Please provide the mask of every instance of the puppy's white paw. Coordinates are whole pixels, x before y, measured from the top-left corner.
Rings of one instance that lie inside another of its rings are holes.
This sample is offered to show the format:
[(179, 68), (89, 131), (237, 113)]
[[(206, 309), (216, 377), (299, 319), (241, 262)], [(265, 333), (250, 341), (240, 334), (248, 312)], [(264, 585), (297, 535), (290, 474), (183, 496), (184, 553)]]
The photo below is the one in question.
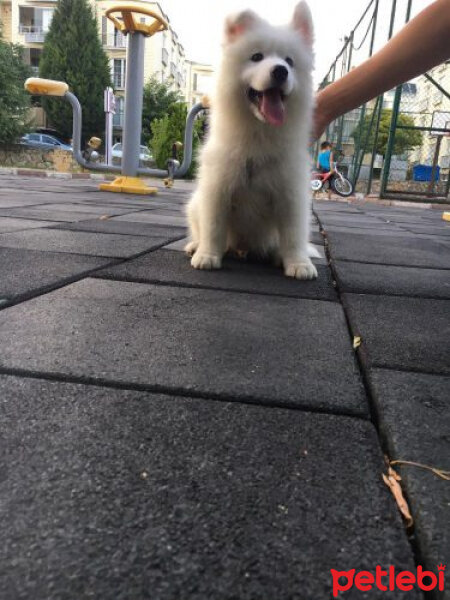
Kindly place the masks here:
[(294, 262), (290, 262), (286, 264), (284, 269), (285, 275), (289, 277), (293, 277), (300, 280), (309, 280), (317, 278), (318, 273), (315, 267), (312, 262), (308, 259), (304, 259), (303, 261)]
[(207, 254), (196, 251), (191, 260), (191, 264), (193, 268), (206, 270), (221, 269), (221, 257), (217, 255)]
[(192, 241), (188, 243), (187, 243), (185, 247), (184, 246), (184, 251), (187, 255), (192, 256), (196, 251), (199, 243)]

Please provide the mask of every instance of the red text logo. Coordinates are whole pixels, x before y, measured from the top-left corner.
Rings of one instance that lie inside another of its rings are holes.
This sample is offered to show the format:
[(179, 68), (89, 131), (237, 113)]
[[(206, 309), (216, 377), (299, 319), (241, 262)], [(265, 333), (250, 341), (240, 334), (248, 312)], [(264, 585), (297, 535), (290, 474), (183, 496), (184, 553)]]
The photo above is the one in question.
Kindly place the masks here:
[(415, 585), (422, 591), (430, 591), (436, 589), (440, 591), (444, 591), (444, 573), (446, 565), (437, 565), (437, 574), (431, 571), (427, 571), (423, 570), (422, 566), (418, 566), (416, 572), (406, 571), (401, 571), (396, 573), (394, 566), (390, 566), (387, 570), (383, 570), (381, 566), (377, 565), (374, 573), (367, 571), (362, 571), (356, 572), (355, 568), (348, 571), (339, 571), (331, 569), (333, 589), (333, 597), (337, 597), (340, 592), (347, 591), (354, 587), (361, 591), (371, 591), (374, 587), (382, 591), (392, 591), (396, 590), (407, 591), (411, 591)]

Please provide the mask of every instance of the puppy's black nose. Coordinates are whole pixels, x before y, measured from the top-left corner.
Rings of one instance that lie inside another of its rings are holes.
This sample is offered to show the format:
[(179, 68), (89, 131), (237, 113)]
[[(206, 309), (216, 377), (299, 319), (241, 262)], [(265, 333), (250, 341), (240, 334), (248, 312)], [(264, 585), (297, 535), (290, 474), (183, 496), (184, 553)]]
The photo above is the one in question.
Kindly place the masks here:
[(272, 73), (272, 77), (275, 82), (280, 84), (286, 81), (286, 80), (288, 76), (288, 70), (285, 66), (281, 65), (277, 65), (273, 70)]

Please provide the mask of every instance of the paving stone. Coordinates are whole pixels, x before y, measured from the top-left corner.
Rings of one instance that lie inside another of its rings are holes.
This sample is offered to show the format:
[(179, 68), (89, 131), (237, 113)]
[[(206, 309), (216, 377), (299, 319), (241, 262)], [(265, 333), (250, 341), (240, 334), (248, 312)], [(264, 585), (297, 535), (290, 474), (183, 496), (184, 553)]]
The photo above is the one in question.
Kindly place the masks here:
[[(376, 369), (371, 373), (371, 385), (379, 416), (381, 431), (388, 445), (391, 458), (412, 461), (443, 469), (450, 470), (450, 413), (449, 409), (450, 389), (450, 378), (446, 377), (416, 373)], [(411, 466), (394, 466), (401, 474), (415, 522), (415, 533), (420, 552), (421, 564), (425, 564), (428, 569), (435, 571), (437, 564), (445, 563), (450, 545), (450, 484), (429, 471)], [(447, 578), (447, 592), (439, 598), (450, 598), (450, 582)]]
[(318, 200), (313, 200), (313, 207), (315, 211), (320, 212), (331, 212), (348, 213), (361, 214), (362, 211), (354, 205), (343, 202), (322, 201)]
[(0, 233), (4, 233), (9, 232), (37, 228), (45, 227), (50, 225), (54, 222), (47, 221), (29, 220), (25, 219), (17, 218), (0, 217)]
[(164, 238), (158, 237), (149, 237), (113, 234), (96, 234), (92, 232), (69, 231), (46, 228), (42, 229), (0, 234), (0, 247), (20, 248), (34, 250), (75, 253), (97, 256), (120, 257), (129, 257), (151, 249), (156, 248), (164, 243)]
[(386, 222), (391, 223), (396, 223), (406, 225), (412, 225), (416, 224), (423, 225), (430, 224), (432, 221), (427, 219), (426, 215), (416, 214), (404, 214), (395, 213), (387, 215), (378, 214), (377, 217)]
[(133, 207), (119, 208), (115, 206), (95, 204), (89, 203), (78, 204), (70, 202), (65, 202), (61, 203), (53, 203), (44, 205), (46, 210), (75, 212), (90, 213), (102, 215), (104, 214), (111, 216), (125, 214), (133, 210)]
[(136, 212), (113, 218), (118, 221), (125, 221), (147, 223), (181, 227), (187, 227), (187, 221), (185, 216), (157, 215), (156, 211), (144, 211)]
[[(105, 233), (164, 238), (168, 241), (185, 235), (185, 228), (159, 225), (148, 223), (144, 223), (121, 221), (117, 221), (110, 219), (93, 219), (74, 223), (56, 224), (52, 223), (52, 229)], [(1, 227), (1, 218), (0, 220), (0, 229)]]
[(32, 219), (66, 222), (73, 221), (80, 221), (90, 219), (92, 219), (92, 212), (84, 212), (60, 210), (48, 210), (45, 205), (41, 205), (39, 208), (35, 206), (22, 208), (0, 209), (0, 216), (11, 217), (22, 217)]
[(245, 398), (252, 401), (366, 415), (367, 405), (354, 357), (342, 308), (338, 303), (260, 295), (90, 279), (86, 279), (48, 295), (0, 312), (0, 334), (10, 342), (2, 351), (2, 367), (104, 379), (150, 386), (154, 389), (187, 390), (196, 394), (220, 396), (225, 399)]
[[(33, 194), (33, 198), (14, 197), (10, 194), (0, 194), (0, 209), (9, 208), (28, 207), (26, 206), (38, 205), (44, 202), (40, 199)], [(42, 194), (42, 198), (46, 197)]]
[(213, 289), (231, 290), (272, 295), (338, 301), (337, 295), (332, 283), (330, 270), (324, 261), (313, 259), (319, 274), (317, 280), (307, 281), (300, 281), (285, 277), (281, 269), (268, 265), (230, 259), (225, 259), (223, 269), (216, 271), (205, 271), (193, 269), (190, 265), (189, 258), (179, 251), (164, 249), (127, 262), (117, 267), (99, 271), (97, 277), (118, 280), (154, 283), (162, 283)]
[(323, 227), (326, 229), (328, 225), (343, 225), (348, 227), (371, 228), (376, 228), (389, 225), (376, 217), (362, 215), (348, 214), (336, 214), (324, 213), (319, 215), (319, 219)]
[(448, 225), (416, 225), (408, 224), (407, 229), (412, 232), (421, 234), (425, 234), (443, 236), (450, 236), (450, 226)]
[(401, 265), (409, 267), (449, 268), (449, 252), (445, 245), (439, 241), (417, 237), (401, 237), (394, 234), (380, 238), (358, 234), (335, 232), (327, 232), (327, 237), (332, 258), (336, 260), (346, 260), (370, 263)]
[(95, 257), (18, 249), (12, 249), (0, 248), (0, 304), (25, 297), (39, 292), (43, 292), (70, 279), (99, 267), (109, 265), (115, 262), (108, 259)]
[(376, 294), (401, 295), (423, 297), (450, 298), (450, 274), (448, 270), (444, 270), (420, 268), (412, 268), (389, 265), (382, 265), (341, 261), (334, 261), (334, 266), (338, 282), (338, 286), (341, 291), (348, 292)]
[(448, 359), (450, 332), (450, 306), (446, 300), (357, 294), (343, 294), (342, 298), (348, 314), (353, 335), (362, 337), (362, 343), (359, 350), (365, 362), (371, 367), (385, 367), (402, 370), (417, 370), (432, 373), (450, 374), (450, 365)]
[[(0, 582), (3, 600), (76, 600), (89, 597), (105, 600), (149, 599), (154, 600), (257, 599), (298, 600), (332, 598), (331, 570), (368, 569), (395, 564), (397, 570), (414, 570), (413, 557), (394, 502), (381, 481), (383, 462), (375, 431), (369, 422), (358, 419), (184, 398), (3, 376), (0, 380), (0, 400), (2, 440), (0, 498), (1, 561)], [(404, 597), (374, 590), (369, 596), (376, 600)], [(361, 594), (355, 589), (344, 597), (357, 600)], [(421, 596), (413, 590), (406, 597), (416, 600)]]
[[(394, 228), (388, 224), (375, 227), (377, 228), (369, 227), (355, 227), (350, 224), (349, 226), (328, 225), (324, 225), (325, 232), (325, 236), (328, 237), (328, 233), (333, 232), (339, 233), (358, 234), (366, 236), (394, 236), (395, 238), (402, 237), (406, 237), (412, 240), (418, 235), (399, 227)], [(378, 240), (377, 243), (382, 243), (382, 240)]]

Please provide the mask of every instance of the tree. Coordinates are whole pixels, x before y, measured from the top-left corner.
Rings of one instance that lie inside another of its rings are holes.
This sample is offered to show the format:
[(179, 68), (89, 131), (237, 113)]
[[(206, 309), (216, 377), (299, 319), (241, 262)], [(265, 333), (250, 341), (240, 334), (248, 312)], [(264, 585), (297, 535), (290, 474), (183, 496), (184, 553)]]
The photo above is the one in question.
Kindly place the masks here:
[(152, 132), (151, 125), (154, 120), (163, 118), (168, 112), (169, 108), (173, 103), (181, 101), (181, 95), (179, 91), (171, 90), (167, 82), (159, 83), (153, 75), (144, 86), (142, 125), (142, 134), (144, 142), (148, 144), (152, 136)]
[(22, 56), (22, 48), (18, 45), (11, 44), (4, 41), (0, 33), (0, 143), (11, 143), (17, 141), (26, 131), (30, 126), (30, 122), (27, 116), (28, 111), (30, 107), (30, 97), (24, 88), (24, 82), (30, 74), (30, 69), (24, 62)]
[[(409, 150), (421, 145), (422, 141), (422, 135), (421, 131), (412, 129), (401, 129), (396, 129), (394, 143), (393, 154), (400, 155)], [(367, 151), (372, 148), (375, 141), (376, 115), (372, 123), (372, 113), (370, 112), (365, 114), (363, 123), (359, 122), (357, 126), (351, 135), (354, 138), (355, 144), (365, 144)], [(381, 116), (376, 148), (377, 153), (385, 156), (386, 152), (392, 115), (392, 110), (383, 108)], [(413, 117), (407, 114), (399, 113), (398, 117), (397, 124), (403, 126), (414, 127), (415, 123)]]
[[(65, 81), (80, 101), (83, 111), (82, 140), (94, 135), (101, 136), (104, 130), (103, 91), (110, 83), (110, 74), (107, 55), (103, 50), (98, 34), (96, 19), (87, 0), (59, 0), (48, 32), (46, 36), (39, 68), (41, 77)], [(53, 126), (64, 136), (68, 138), (72, 137), (72, 110), (69, 104), (60, 98), (43, 97), (43, 106)]]
[[(187, 105), (178, 101), (170, 106), (166, 115), (160, 119), (153, 120), (152, 125), (152, 139), (151, 144), (154, 158), (158, 167), (162, 169), (166, 168), (167, 161), (172, 155), (172, 146), (175, 141), (184, 141), (184, 136), (187, 114)], [(195, 154), (200, 141), (200, 135), (202, 127), (202, 120), (198, 118), (195, 123), (193, 137), (193, 160), (186, 177), (191, 177), (195, 174), (196, 166)], [(178, 160), (182, 162), (184, 154), (182, 149), (178, 155)]]

